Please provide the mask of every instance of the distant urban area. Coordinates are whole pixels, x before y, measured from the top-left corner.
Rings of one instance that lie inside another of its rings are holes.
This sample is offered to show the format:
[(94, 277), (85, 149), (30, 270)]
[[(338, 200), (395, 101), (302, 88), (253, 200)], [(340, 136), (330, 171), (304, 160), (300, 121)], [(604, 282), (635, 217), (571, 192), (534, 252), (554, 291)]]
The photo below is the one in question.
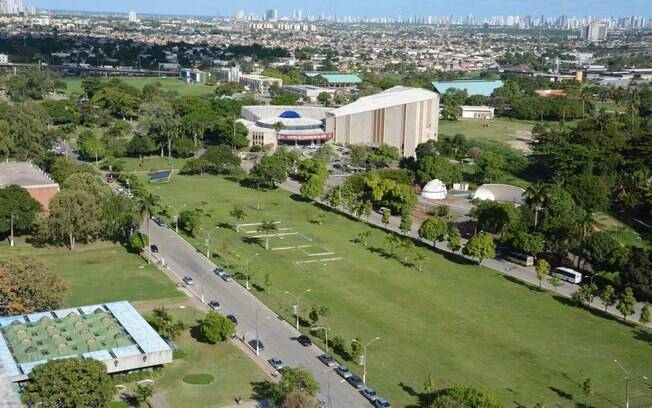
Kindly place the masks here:
[(326, 8), (318, 13), (283, 5), (285, 9), (236, 9), (226, 15), (167, 15), (148, 2), (109, 12), (40, 9), (20, 0), (0, 0), (0, 408), (36, 407), (49, 408), (335, 408), (644, 408), (652, 406), (652, 24), (651, 16), (506, 15), (431, 15), (357, 16)]

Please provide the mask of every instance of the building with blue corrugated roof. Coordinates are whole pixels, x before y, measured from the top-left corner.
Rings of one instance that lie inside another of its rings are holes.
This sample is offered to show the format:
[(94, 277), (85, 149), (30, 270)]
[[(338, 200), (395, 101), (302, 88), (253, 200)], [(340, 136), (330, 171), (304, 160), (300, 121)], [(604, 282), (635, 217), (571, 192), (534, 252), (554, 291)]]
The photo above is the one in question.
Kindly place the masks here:
[(505, 84), (500, 80), (455, 80), (453, 81), (432, 81), (433, 89), (438, 93), (443, 94), (450, 89), (455, 89), (466, 90), (469, 96), (474, 95), (491, 96), (494, 90), (500, 88)]
[(308, 82), (315, 84), (318, 84), (329, 87), (351, 87), (362, 83), (362, 79), (357, 74), (345, 73), (316, 72), (315, 72), (305, 72), (304, 75), (308, 78)]

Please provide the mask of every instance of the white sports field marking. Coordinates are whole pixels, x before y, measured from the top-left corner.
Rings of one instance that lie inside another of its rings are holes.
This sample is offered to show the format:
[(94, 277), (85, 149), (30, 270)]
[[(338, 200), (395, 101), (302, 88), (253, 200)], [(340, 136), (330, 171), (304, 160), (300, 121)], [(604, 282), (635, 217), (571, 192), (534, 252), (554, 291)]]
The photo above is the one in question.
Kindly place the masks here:
[[(281, 231), (291, 231), (292, 229), (291, 227), (287, 227), (285, 228), (279, 228), (276, 230)], [(260, 232), (257, 230), (247, 230), (249, 231), (244, 231), (245, 233), (250, 234)]]
[(335, 257), (335, 258), (315, 259), (315, 260), (295, 261), (295, 264), (300, 265), (304, 264), (317, 263), (326, 263), (332, 261), (336, 261), (344, 259), (341, 257)]
[(252, 237), (255, 238), (260, 238), (279, 237), (281, 240), (283, 236), (298, 235), (298, 232), (290, 232), (288, 233), (271, 234), (265, 235), (256, 235)]
[(295, 249), (298, 247), (294, 246), (289, 246), (291, 247), (283, 247), (269, 248), (273, 251), (282, 250), (286, 250)]
[[(261, 225), (264, 223), (260, 222), (259, 223), (255, 223), (241, 224), (237, 224), (237, 227), (256, 226)], [(273, 224), (279, 224), (282, 222), (278, 221), (274, 221)]]

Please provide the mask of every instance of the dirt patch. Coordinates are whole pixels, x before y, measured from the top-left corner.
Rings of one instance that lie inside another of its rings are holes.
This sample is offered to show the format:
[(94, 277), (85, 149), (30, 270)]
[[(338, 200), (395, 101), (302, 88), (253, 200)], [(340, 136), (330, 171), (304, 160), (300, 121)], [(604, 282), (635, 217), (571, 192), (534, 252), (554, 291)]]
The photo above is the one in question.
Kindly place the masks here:
[(532, 141), (532, 133), (529, 131), (521, 130), (514, 133), (514, 140), (509, 141), (508, 143), (513, 149), (518, 150), (526, 154), (530, 153), (531, 149), (530, 145)]

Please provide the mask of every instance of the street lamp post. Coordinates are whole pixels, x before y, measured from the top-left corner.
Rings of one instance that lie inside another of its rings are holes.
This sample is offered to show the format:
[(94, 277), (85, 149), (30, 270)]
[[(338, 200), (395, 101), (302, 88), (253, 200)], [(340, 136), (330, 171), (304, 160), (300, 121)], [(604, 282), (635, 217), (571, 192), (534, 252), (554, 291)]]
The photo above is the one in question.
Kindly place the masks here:
[(258, 253), (256, 253), (246, 260), (246, 268), (245, 266), (246, 272), (246, 284), (245, 286), (247, 290), (250, 290), (249, 279), (249, 265), (250, 263), (253, 259), (254, 258), (260, 254)]
[(629, 408), (630, 390), (629, 384), (630, 382), (630, 378), (629, 374), (625, 368), (617, 361), (619, 360), (614, 359), (614, 361), (620, 368), (625, 374), (625, 408)]
[(10, 233), (10, 247), (14, 247), (15, 243), (14, 236), (14, 213), (12, 210), (11, 214), (10, 218), (11, 218), (10, 224), (11, 224), (10, 228), (11, 232)]
[(310, 290), (312, 289), (306, 289), (306, 290), (299, 295), (299, 296), (295, 295), (288, 291), (285, 291), (285, 294), (292, 296), (296, 301), (295, 308), (296, 324), (296, 328), (297, 332), (299, 330), (300, 300), (304, 295), (312, 291)]
[(323, 329), (325, 333), (325, 339), (326, 349), (326, 353), (328, 353), (329, 349), (328, 336), (329, 328), (325, 326), (319, 326), (312, 328), (316, 330), (321, 330)]
[[(256, 340), (255, 338), (256, 343), (256, 347), (255, 352), (256, 350), (256, 355), (259, 356), (259, 346), (260, 342), (259, 335), (259, 309), (256, 309), (256, 319), (255, 334)], [(271, 316), (267, 316), (264, 320), (267, 320), (271, 318)]]
[(369, 345), (370, 345), (381, 338), (380, 337), (376, 337), (370, 341), (366, 344), (364, 344), (358, 340), (353, 338), (353, 342), (357, 342), (363, 346), (363, 384), (366, 385), (367, 362), (367, 349)]

